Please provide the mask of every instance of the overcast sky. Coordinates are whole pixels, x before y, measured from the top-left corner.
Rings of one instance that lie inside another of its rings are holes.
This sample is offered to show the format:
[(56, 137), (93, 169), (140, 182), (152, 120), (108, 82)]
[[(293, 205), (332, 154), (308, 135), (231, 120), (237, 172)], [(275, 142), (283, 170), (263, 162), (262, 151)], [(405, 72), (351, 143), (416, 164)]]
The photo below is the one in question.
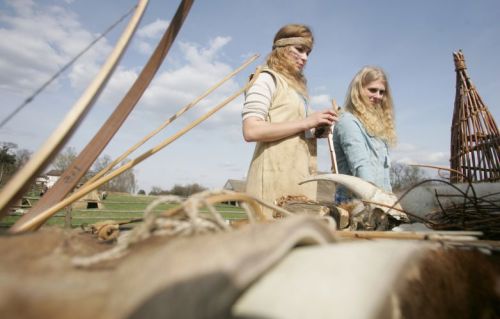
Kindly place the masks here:
[[(392, 151), (392, 160), (445, 166), (449, 165), (450, 134), (455, 95), (456, 77), (452, 53), (460, 49), (464, 52), (469, 75), (498, 124), (500, 115), (500, 0), (422, 0), (418, 1), (326, 0), (197, 0), (194, 4), (169, 54), (154, 80), (125, 123), (103, 153), (115, 158), (253, 54), (260, 53), (260, 59), (129, 157), (134, 158), (173, 134), (244, 85), (248, 76), (270, 51), (273, 36), (282, 25), (289, 23), (305, 23), (313, 29), (316, 43), (306, 68), (312, 107), (318, 110), (329, 106), (333, 97), (342, 105), (348, 84), (357, 71), (365, 65), (379, 65), (387, 71), (394, 98), (399, 145)], [(135, 0), (0, 0), (0, 120), (2, 120), (60, 68), (135, 4)], [(183, 137), (134, 168), (140, 189), (150, 190), (153, 185), (167, 190), (176, 184), (198, 183), (208, 188), (222, 188), (227, 179), (244, 179), (255, 145), (242, 140), (240, 115), (243, 98), (241, 97)], [(19, 147), (36, 151), (73, 106), (111, 51), (128, 20), (125, 20), (88, 52), (12, 120), (0, 130), (0, 141), (17, 143)], [(176, 10), (179, 1), (150, 0), (145, 16), (118, 68), (93, 108), (67, 145), (80, 151), (93, 136), (131, 86), (152, 52)], [(319, 141), (319, 170), (328, 171), (330, 166), (326, 140)]]

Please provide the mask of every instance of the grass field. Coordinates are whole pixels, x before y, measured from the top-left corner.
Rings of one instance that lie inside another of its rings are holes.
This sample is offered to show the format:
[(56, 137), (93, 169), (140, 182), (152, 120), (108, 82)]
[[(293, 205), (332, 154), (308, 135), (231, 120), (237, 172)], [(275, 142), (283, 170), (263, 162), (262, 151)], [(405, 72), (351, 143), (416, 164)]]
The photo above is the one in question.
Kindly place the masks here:
[[(144, 211), (149, 204), (159, 197), (158, 196), (136, 195), (114, 193), (110, 193), (105, 200), (101, 201), (103, 207), (99, 209), (95, 208), (80, 210), (71, 210), (71, 227), (79, 227), (83, 224), (91, 224), (98, 221), (111, 220), (123, 221), (142, 217)], [(245, 217), (245, 214), (241, 208), (229, 205), (222, 204), (215, 206), (225, 219), (241, 219)], [(66, 212), (63, 209), (48, 220), (44, 225), (57, 225), (63, 227), (65, 223)], [(20, 210), (6, 217), (0, 221), (0, 227), (4, 229), (9, 227), (19, 219), (22, 214)], [(154, 211), (161, 212), (173, 207), (177, 206), (177, 204), (164, 203), (157, 206)], [(37, 198), (30, 198), (31, 205), (35, 205)], [(200, 212), (207, 212), (206, 208), (202, 208)]]

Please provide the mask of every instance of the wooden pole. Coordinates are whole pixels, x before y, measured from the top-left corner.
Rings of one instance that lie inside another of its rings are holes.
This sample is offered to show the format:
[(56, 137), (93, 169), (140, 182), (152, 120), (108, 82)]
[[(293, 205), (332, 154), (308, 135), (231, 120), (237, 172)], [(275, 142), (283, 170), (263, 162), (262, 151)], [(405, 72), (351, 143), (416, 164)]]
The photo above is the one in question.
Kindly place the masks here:
[(65, 220), (64, 227), (70, 229), (72, 224), (72, 206), (70, 205), (65, 208)]
[[(335, 151), (333, 143), (333, 133), (334, 125), (332, 125), (331, 129), (330, 129), (327, 137), (330, 155), (332, 165), (331, 168), (332, 173), (336, 174), (338, 173), (338, 169), (337, 164)], [(332, 99), (332, 107), (335, 112), (339, 111), (338, 110), (338, 106), (335, 100), (336, 99)]]

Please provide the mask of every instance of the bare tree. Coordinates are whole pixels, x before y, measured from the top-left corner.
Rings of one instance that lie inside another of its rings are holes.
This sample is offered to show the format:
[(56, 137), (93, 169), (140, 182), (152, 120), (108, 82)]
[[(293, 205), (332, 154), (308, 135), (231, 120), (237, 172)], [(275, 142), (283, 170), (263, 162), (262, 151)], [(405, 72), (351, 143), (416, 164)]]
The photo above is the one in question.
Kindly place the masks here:
[(77, 155), (75, 148), (71, 147), (67, 147), (59, 154), (57, 156), (52, 164), (53, 169), (57, 170), (62, 172), (66, 170), (75, 159), (76, 159)]
[(160, 195), (165, 194), (165, 192), (161, 187), (157, 186), (152, 186), (150, 191), (149, 194), (150, 195)]
[[(135, 174), (133, 169), (130, 169), (117, 176), (100, 187), (98, 188), (102, 191), (127, 192), (125, 193), (135, 193), (137, 186)], [(112, 161), (111, 157), (108, 155), (103, 155), (96, 159), (96, 160), (92, 166), (91, 172), (87, 175), (91, 176), (94, 176), (108, 166)], [(122, 165), (131, 160), (127, 159), (121, 163)], [(112, 171), (118, 167), (116, 167), (110, 171)]]
[(92, 167), (92, 171), (96, 174), (108, 166), (112, 161), (111, 157), (108, 155), (104, 155), (97, 158)]
[(16, 168), (16, 157), (14, 151), (17, 147), (17, 144), (8, 142), (1, 142), (0, 145), (0, 185), (3, 185), (10, 177), (15, 172)]
[(182, 197), (188, 197), (196, 193), (206, 190), (207, 188), (204, 187), (196, 183), (192, 184), (182, 185), (176, 184), (169, 190), (165, 190), (158, 186), (152, 186), (151, 191), (150, 190), (149, 195), (174, 195)]
[(423, 171), (420, 167), (415, 166), (411, 166), (403, 163), (397, 162), (393, 162), (390, 169), (391, 181), (392, 187), (394, 192), (403, 191), (420, 182), (427, 178)]
[(25, 149), (18, 149), (18, 145), (14, 143), (8, 142), (0, 142), (0, 185), (5, 184), (16, 171), (21, 167), (31, 158), (32, 152)]
[[(98, 157), (94, 163), (93, 164), (91, 169), (88, 174), (89, 179), (90, 178), (94, 176), (100, 172), (109, 165), (112, 161), (111, 157), (108, 155), (105, 155)], [(99, 190), (104, 191), (108, 191), (110, 190), (110, 186), (109, 182), (99, 187)]]
[(17, 169), (18, 169), (25, 165), (30, 159), (33, 153), (34, 152), (24, 149), (20, 149), (16, 151), (16, 163)]
[[(135, 175), (133, 168), (132, 168), (125, 171), (111, 180), (102, 187), (103, 190), (118, 192), (135, 193), (137, 186)], [(122, 162), (122, 165), (131, 160), (127, 159)], [(105, 158), (102, 162), (106, 162)]]
[(182, 186), (176, 184), (169, 192), (170, 194), (179, 196), (184, 197), (188, 197), (196, 193), (206, 190), (206, 188), (196, 183), (192, 184), (190, 184)]

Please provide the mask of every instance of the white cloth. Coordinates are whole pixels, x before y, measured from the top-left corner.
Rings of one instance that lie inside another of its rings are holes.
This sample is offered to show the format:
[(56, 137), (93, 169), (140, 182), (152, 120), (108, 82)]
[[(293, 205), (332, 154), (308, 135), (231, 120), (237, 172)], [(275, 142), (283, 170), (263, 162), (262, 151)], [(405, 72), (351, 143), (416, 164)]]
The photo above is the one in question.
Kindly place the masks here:
[(396, 283), (405, 282), (408, 266), (417, 264), (437, 244), (420, 241), (386, 240), (364, 240), (310, 247), (301, 247), (294, 249), (249, 288), (244, 293), (233, 306), (233, 314), (238, 318), (283, 318), (290, 319), (313, 318), (317, 319), (330, 318), (369, 319), (378, 318), (401, 318), (396, 300), (398, 293)]
[(271, 74), (266, 72), (262, 72), (258, 77), (254, 83), (248, 90), (245, 95), (245, 100), (242, 112), (242, 121), (249, 117), (257, 117), (263, 120), (265, 120), (267, 116), (271, 102), (273, 96), (276, 90), (276, 85), (275, 80)]

